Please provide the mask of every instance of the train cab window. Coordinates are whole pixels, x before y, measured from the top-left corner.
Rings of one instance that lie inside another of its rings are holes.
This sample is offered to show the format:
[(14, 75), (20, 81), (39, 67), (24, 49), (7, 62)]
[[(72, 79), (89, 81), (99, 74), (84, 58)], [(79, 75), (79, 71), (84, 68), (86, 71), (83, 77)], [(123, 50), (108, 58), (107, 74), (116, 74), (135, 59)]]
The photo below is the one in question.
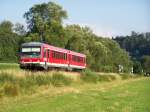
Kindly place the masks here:
[(24, 46), (26, 47), (22, 47), (21, 50), (21, 56), (24, 57), (36, 57), (36, 58), (41, 56), (41, 47), (39, 46)]

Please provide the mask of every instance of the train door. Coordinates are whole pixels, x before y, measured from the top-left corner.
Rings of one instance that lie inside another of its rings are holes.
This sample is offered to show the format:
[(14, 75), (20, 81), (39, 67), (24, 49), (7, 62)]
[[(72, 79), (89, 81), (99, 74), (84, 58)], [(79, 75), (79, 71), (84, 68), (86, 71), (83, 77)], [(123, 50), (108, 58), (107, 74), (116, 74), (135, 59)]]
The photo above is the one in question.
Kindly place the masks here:
[(49, 62), (50, 62), (50, 50), (48, 49), (44, 49), (44, 61)]
[(50, 62), (50, 51), (51, 50), (47, 49), (47, 62)]
[(68, 70), (71, 71), (72, 69), (71, 64), (72, 66), (72, 62), (71, 55), (69, 52), (68, 57)]
[(68, 54), (68, 63), (70, 67), (71, 61), (71, 54)]
[(44, 49), (44, 57), (43, 55), (44, 59), (44, 69), (48, 69), (49, 58), (50, 56), (50, 51), (48, 49)]

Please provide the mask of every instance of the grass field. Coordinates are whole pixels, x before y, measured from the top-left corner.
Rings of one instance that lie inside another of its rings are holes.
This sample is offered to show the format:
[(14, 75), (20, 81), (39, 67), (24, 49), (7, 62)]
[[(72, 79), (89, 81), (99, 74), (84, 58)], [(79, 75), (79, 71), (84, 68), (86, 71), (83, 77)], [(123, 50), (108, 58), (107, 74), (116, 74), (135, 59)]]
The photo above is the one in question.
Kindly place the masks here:
[(0, 102), (0, 112), (150, 112), (150, 78), (139, 78), (135, 79), (130, 79), (122, 81), (121, 80), (110, 82), (106, 82), (99, 84), (88, 84), (78, 85), (67, 87), (54, 88), (50, 90), (48, 90), (40, 94), (36, 94), (29, 96), (24, 96), (13, 98), (9, 97), (11, 98), (2, 99)]
[(129, 74), (104, 73), (96, 73), (88, 70), (81, 73), (75, 72), (51, 71), (47, 72), (43, 71), (24, 71), (19, 69), (18, 64), (8, 64), (2, 63), (4, 64), (0, 64), (0, 112), (150, 112), (150, 78), (139, 77)]

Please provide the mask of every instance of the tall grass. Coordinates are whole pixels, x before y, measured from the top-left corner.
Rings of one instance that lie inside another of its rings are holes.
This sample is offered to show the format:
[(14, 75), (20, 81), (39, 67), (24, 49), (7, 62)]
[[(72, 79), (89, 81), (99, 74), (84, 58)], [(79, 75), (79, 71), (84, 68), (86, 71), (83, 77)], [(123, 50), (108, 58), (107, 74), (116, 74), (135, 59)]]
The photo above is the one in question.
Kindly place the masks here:
[(116, 80), (116, 76), (112, 75), (107, 75), (109, 74), (105, 75), (101, 75), (97, 73), (93, 72), (90, 70), (86, 70), (82, 72), (81, 75), (81, 79), (86, 82), (95, 83), (106, 81), (111, 81)]
[(4, 88), (0, 88), (0, 99), (4, 96), (3, 89)]
[(17, 79), (16, 78), (14, 75), (4, 72), (1, 72), (0, 75), (0, 84), (2, 84), (6, 82), (8, 82), (15, 83)]
[(17, 96), (19, 93), (19, 85), (13, 83), (7, 82), (6, 82), (3, 87), (3, 91), (5, 95), (10, 96)]
[(67, 86), (71, 84), (72, 80), (71, 78), (65, 76), (60, 73), (54, 73), (52, 76), (51, 81), (52, 85), (53, 85), (57, 87), (64, 86), (64, 85)]
[(82, 72), (80, 77), (83, 81), (93, 83), (97, 83), (99, 79), (98, 75), (94, 72), (93, 72), (90, 70), (86, 69), (86, 70)]
[(13, 74), (11, 74), (4, 72), (0, 72), (0, 85), (2, 88), (0, 92), (0, 97), (4, 95), (2, 94), (9, 96), (16, 96), (20, 93), (29, 93), (31, 92), (32, 94), (31, 90), (34, 91), (38, 88), (37, 87), (44, 85), (51, 85), (55, 87), (67, 86), (70, 85), (73, 80), (69, 77), (66, 76), (61, 73), (54, 72), (52, 75), (46, 74), (48, 73), (38, 74), (32, 73), (30, 74), (28, 73), (22, 77), (19, 77)]
[(51, 84), (51, 76), (43, 74), (44, 75), (38, 75), (32, 74), (30, 75), (26, 75), (25, 77), (18, 79), (18, 82), (20, 86), (26, 89), (30, 88), (30, 87), (34, 86), (38, 85), (36, 86), (47, 85)]
[[(73, 79), (72, 78), (67, 76), (62, 73), (58, 72), (52, 72), (52, 74), (47, 73), (49, 72), (43, 73), (44, 72), (38, 73), (34, 72), (26, 72), (23, 74), (22, 74), (23, 76), (18, 75), (14, 73), (14, 74), (10, 72), (11, 73), (6, 72), (2, 71), (4, 72), (0, 72), (0, 98), (5, 95), (8, 96), (17, 96), (18, 94), (35, 93), (39, 86), (48, 86), (50, 85), (55, 87), (70, 86), (73, 81)], [(96, 83), (105, 81), (109, 82), (110, 81), (116, 80), (116, 76), (114, 75), (104, 74), (106, 75), (101, 75), (99, 74), (86, 69), (87, 70), (82, 71), (80, 77), (80, 78), (83, 82), (90, 83)], [(121, 74), (120, 76), (123, 80), (131, 78), (136, 77), (136, 76), (125, 74)], [(77, 83), (78, 83), (78, 81), (74, 81)]]

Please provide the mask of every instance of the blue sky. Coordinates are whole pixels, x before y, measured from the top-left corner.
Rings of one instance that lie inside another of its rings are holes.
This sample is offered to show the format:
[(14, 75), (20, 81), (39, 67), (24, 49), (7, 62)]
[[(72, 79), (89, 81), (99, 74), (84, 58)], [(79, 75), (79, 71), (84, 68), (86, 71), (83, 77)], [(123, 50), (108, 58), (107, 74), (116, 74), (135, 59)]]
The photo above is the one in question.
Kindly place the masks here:
[[(147, 32), (150, 31), (150, 0), (51, 0), (57, 3), (63, 7), (68, 13), (68, 19), (64, 21), (64, 24), (79, 24), (83, 26), (88, 25), (97, 35), (108, 36), (125, 35), (129, 35), (131, 31), (143, 32)], [(14, 23), (19, 22), (25, 25), (25, 20), (23, 17), (24, 12), (28, 11), (28, 9), (34, 5), (39, 3), (48, 2), (49, 0), (0, 0), (0, 22), (4, 20), (9, 20), (13, 22)]]

